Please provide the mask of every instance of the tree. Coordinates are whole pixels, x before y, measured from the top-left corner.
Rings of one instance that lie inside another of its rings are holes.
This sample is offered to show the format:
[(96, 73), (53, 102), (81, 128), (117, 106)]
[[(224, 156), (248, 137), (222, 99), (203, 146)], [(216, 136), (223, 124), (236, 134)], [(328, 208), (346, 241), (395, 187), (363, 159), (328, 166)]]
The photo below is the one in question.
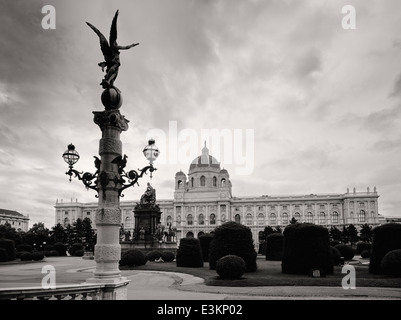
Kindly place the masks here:
[(344, 226), (343, 225), (343, 229), (341, 233), (341, 241), (345, 244), (349, 242), (350, 237), (348, 229)]
[(270, 234), (275, 233), (274, 229), (270, 226), (266, 226), (264, 229), (263, 234), (264, 232), (264, 237), (266, 240), (266, 237)]
[(347, 229), (349, 234), (349, 240), (351, 244), (351, 246), (358, 241), (358, 232), (356, 228), (353, 224), (350, 224)]
[(22, 232), (20, 232), (16, 231), (16, 229), (12, 227), (10, 223), (6, 222), (5, 224), (1, 225), (0, 226), (0, 239), (3, 238), (11, 240), (13, 240), (15, 244), (18, 244), (22, 242)]
[(341, 239), (342, 233), (336, 226), (332, 226), (329, 231), (330, 239), (333, 241), (340, 241)]
[(282, 230), (280, 226), (276, 226), (274, 230), (274, 233), (282, 233)]
[(92, 251), (96, 242), (95, 235), (95, 233), (92, 227), (92, 224), (90, 218), (87, 217), (83, 219), (82, 223), (83, 233), (83, 237), (84, 237), (87, 249)]
[(359, 234), (360, 232), (360, 236), (359, 236), (361, 240), (367, 242), (371, 242), (372, 240), (373, 232), (372, 227), (367, 224), (363, 224), (365, 225), (362, 225)]
[(294, 224), (297, 222), (297, 218), (296, 220), (293, 216), (290, 221), (290, 224)]
[(66, 231), (63, 226), (59, 223), (57, 225), (52, 227), (52, 231), (50, 231), (51, 239), (52, 242), (55, 243), (59, 242), (66, 243), (67, 241), (67, 235)]

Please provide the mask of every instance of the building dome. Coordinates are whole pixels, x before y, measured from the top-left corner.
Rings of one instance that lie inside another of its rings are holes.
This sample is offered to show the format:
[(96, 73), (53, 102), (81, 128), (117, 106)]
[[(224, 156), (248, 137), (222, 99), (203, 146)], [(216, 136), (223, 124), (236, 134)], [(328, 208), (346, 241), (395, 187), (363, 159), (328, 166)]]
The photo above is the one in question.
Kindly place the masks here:
[(205, 168), (209, 167), (217, 169), (220, 169), (220, 164), (217, 159), (210, 155), (209, 154), (209, 150), (206, 146), (206, 142), (205, 141), (205, 145), (202, 151), (202, 155), (201, 155), (197, 157), (191, 162), (189, 170), (191, 171), (197, 168)]
[(178, 171), (175, 175), (175, 177), (184, 176), (185, 177), (186, 176), (184, 172), (183, 173), (181, 169), (180, 171)]

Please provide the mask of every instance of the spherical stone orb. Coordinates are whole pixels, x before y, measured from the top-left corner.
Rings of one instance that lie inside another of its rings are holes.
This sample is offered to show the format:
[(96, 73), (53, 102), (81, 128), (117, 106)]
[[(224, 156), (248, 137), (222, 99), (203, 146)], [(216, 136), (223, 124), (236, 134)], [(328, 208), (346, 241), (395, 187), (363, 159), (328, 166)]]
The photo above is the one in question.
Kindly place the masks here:
[(106, 110), (111, 110), (120, 108), (122, 104), (122, 96), (119, 91), (115, 88), (111, 87), (106, 89), (102, 92), (101, 99), (102, 103), (104, 106)]

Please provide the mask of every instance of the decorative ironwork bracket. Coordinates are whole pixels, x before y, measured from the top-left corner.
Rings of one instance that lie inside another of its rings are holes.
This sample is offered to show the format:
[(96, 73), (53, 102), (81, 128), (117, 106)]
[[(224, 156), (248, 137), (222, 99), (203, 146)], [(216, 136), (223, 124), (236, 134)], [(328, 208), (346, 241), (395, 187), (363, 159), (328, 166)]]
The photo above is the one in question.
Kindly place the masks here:
[(71, 179), (72, 175), (75, 175), (78, 179), (82, 181), (86, 188), (87, 189), (92, 189), (98, 192), (97, 184), (98, 180), (98, 172), (100, 171), (96, 171), (94, 174), (87, 172), (83, 173), (76, 170), (71, 166), (68, 172), (65, 174), (70, 176), (69, 180), (71, 183)]
[(152, 166), (154, 165), (150, 165), (138, 170), (140, 173), (140, 175), (137, 171), (133, 170), (132, 170), (127, 173), (127, 172), (123, 171), (121, 175), (121, 179), (119, 181), (122, 185), (122, 186), (118, 191), (119, 196), (124, 197), (122, 193), (122, 191), (137, 184), (139, 185), (138, 183), (138, 179), (143, 177), (144, 174), (147, 174), (148, 169), (151, 175), (157, 169)]

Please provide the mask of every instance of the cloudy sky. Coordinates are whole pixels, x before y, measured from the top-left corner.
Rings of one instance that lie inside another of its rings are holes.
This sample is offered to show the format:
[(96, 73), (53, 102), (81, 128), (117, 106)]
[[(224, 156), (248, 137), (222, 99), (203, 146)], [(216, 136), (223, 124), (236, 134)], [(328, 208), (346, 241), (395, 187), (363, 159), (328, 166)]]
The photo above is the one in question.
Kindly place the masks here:
[[(123, 153), (128, 155), (127, 169), (138, 169), (148, 164), (141, 153), (150, 135), (154, 135), (161, 153), (152, 181), (159, 199), (172, 199), (175, 172), (181, 170), (187, 173), (190, 161), (202, 150), (205, 132), (216, 132), (223, 135), (219, 148), (216, 141), (207, 141), (212, 153), (230, 173), (234, 196), (324, 193), (345, 193), (347, 188), (363, 191), (376, 185), (379, 196), (379, 210), (382, 215), (400, 215), (401, 197), (401, 27), (399, 0), (322, 1), (318, 0), (174, 0), (78, 1), (0, 0), (0, 171), (0, 207), (30, 215), (30, 224), (43, 221), (49, 229), (55, 224), (54, 206), (57, 199), (97, 202), (95, 191), (86, 189), (77, 178), (70, 183), (65, 173), (68, 169), (61, 156), (70, 142), (74, 143), (82, 158), (74, 168), (94, 173), (93, 156), (98, 155), (99, 127), (93, 123), (93, 111), (102, 111), (100, 99), (102, 72), (97, 64), (103, 60), (97, 36), (84, 22), (89, 21), (108, 37), (112, 18), (118, 8), (118, 42), (123, 45), (139, 42), (139, 46), (121, 53), (121, 69), (115, 84), (122, 91), (124, 102), (120, 111), (130, 122), (129, 130), (121, 134)], [(43, 5), (53, 5), (56, 10), (56, 29), (42, 29)], [(347, 4), (354, 6), (356, 13), (356, 29), (344, 29), (342, 7)], [(126, 189), (124, 200), (138, 200), (149, 180), (148, 176), (140, 180), (140, 187)]]

